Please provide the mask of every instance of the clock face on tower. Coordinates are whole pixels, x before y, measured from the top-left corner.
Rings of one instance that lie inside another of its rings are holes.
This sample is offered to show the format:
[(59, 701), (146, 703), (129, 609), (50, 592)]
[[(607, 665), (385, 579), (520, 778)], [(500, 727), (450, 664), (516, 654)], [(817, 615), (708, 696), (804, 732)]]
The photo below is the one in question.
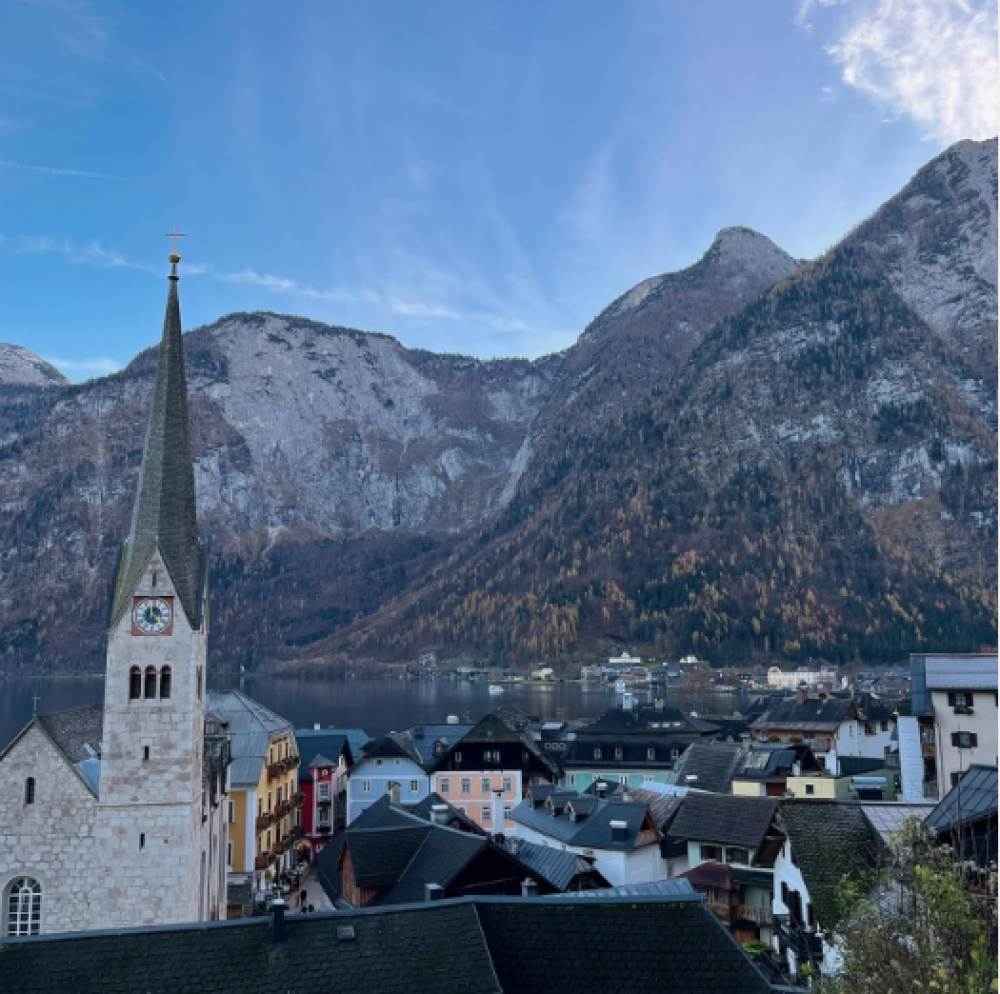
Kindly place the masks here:
[(164, 597), (137, 597), (133, 599), (132, 622), (133, 634), (142, 635), (154, 635), (169, 634), (172, 628), (173, 614), (172, 598)]

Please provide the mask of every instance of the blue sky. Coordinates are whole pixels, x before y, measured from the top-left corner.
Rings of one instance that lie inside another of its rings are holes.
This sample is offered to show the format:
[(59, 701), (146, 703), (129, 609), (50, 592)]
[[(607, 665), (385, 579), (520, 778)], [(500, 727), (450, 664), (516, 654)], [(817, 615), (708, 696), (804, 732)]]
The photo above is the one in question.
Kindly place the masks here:
[(444, 0), (363, 4), (329, 0), (133, 3), (98, 0), (9, 0), (0, 6), (0, 339), (30, 347), (77, 380), (123, 364), (160, 335), (169, 228), (183, 230), (182, 305), (188, 329), (235, 310), (272, 310), (395, 335), (406, 345), (482, 356), (542, 354), (568, 346), (597, 311), (638, 280), (693, 263), (724, 225), (751, 225), (800, 258), (818, 254), (900, 187), (918, 167), (957, 138), (996, 134), (996, 7), (976, 0), (615, 0)]

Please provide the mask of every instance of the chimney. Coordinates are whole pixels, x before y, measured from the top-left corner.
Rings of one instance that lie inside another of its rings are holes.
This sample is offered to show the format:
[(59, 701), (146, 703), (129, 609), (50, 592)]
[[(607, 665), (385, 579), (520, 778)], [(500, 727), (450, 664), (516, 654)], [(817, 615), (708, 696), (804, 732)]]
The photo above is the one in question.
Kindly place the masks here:
[(797, 705), (800, 707), (804, 706), (808, 698), (808, 689), (805, 683), (800, 683), (798, 687), (796, 697)]
[(448, 715), (446, 718), (446, 724), (451, 725), (458, 725), (458, 716), (454, 715)]
[(284, 901), (280, 898), (274, 900), (272, 904), (272, 914), (270, 932), (271, 941), (273, 946), (278, 947), (283, 947), (286, 939), (286, 925), (285, 918), (286, 906)]
[(424, 887), (425, 901), (430, 902), (444, 899), (445, 895), (444, 888), (440, 885), (433, 883), (427, 883)]
[(514, 836), (509, 838), (508, 843), (509, 850), (512, 855), (518, 856), (521, 850), (523, 840), (520, 837)]
[(401, 802), (401, 787), (399, 783), (395, 782), (390, 782), (389, 787), (390, 801), (393, 806), (400, 806)]
[(538, 897), (538, 883), (530, 878), (526, 878), (522, 881), (521, 888), (521, 893), (522, 897)]
[(626, 787), (623, 792), (622, 797), (623, 802), (630, 802), (633, 800), (633, 796), (630, 790)]
[(665, 705), (665, 700), (662, 698), (656, 698), (654, 703), (654, 707), (657, 712), (663, 712)]
[(610, 824), (613, 842), (623, 842), (627, 840), (628, 826), (627, 821), (613, 820)]
[(606, 799), (608, 786), (605, 781), (598, 781), (595, 786), (595, 789), (598, 799)]
[(318, 722), (314, 722), (313, 727), (314, 730), (321, 730), (321, 724)]
[(446, 825), (448, 821), (448, 804), (435, 804), (431, 806), (431, 821), (435, 824), (442, 825)]

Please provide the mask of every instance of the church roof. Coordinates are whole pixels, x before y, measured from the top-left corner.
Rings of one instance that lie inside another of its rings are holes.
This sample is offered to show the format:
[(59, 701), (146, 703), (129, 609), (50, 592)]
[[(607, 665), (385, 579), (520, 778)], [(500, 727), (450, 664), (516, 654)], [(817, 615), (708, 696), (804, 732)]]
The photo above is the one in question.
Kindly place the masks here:
[(193, 627), (200, 629), (206, 571), (205, 556), (198, 538), (194, 478), (190, 447), (187, 394), (176, 266), (177, 256), (171, 256), (172, 267), (151, 410), (144, 447), (142, 464), (129, 535), (123, 548), (114, 587), (111, 617), (112, 625), (121, 616), (142, 573), (155, 549), (159, 549), (187, 618)]

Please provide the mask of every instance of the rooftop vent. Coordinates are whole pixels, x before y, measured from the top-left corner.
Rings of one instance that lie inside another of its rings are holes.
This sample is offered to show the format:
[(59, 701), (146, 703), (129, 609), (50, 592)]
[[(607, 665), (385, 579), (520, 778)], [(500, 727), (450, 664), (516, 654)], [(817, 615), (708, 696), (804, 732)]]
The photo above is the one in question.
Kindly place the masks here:
[(313, 727), (314, 730), (321, 730), (321, 724), (318, 722), (314, 722)]
[(344, 925), (342, 926), (338, 926), (336, 933), (338, 941), (344, 942), (356, 940), (356, 934), (354, 926), (348, 925)]
[(273, 901), (272, 906), (272, 914), (270, 928), (270, 935), (273, 946), (280, 947), (285, 944), (286, 936), (286, 925), (285, 918), (286, 906), (284, 901), (280, 898)]
[(429, 902), (441, 900), (445, 898), (445, 892), (443, 887), (435, 883), (426, 883), (424, 889), (425, 901)]
[(537, 882), (529, 878), (522, 881), (521, 890), (522, 897), (538, 897), (538, 886)]
[(451, 725), (456, 725), (459, 723), (457, 715), (448, 715), (446, 719), (446, 724)]

